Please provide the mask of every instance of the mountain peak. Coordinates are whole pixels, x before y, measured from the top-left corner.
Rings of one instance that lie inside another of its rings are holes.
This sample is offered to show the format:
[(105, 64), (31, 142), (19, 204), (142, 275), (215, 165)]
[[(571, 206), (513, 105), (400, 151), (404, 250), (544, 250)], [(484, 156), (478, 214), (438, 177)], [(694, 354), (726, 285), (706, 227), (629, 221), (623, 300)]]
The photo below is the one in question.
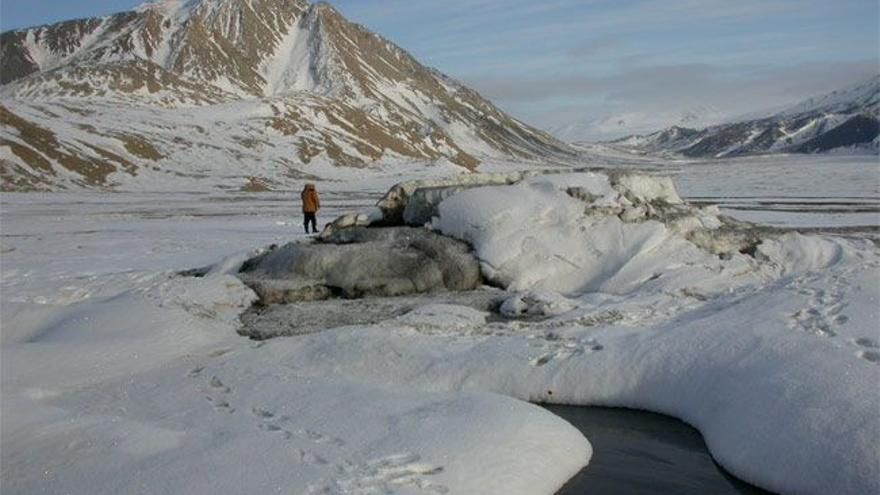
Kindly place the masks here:
[(199, 4), (201, 0), (148, 0), (134, 9), (137, 12), (150, 11), (171, 12), (175, 12), (192, 9), (195, 5)]
[[(385, 160), (442, 160), (473, 170), (484, 158), (570, 157), (574, 152), (567, 145), (510, 117), (475, 92), (425, 66), (401, 48), (364, 27), (351, 22), (329, 4), (292, 0), (157, 0), (142, 5), (132, 12), (0, 34), (0, 93), (15, 129), (0, 122), (0, 149), (14, 150), (8, 160), (29, 177), (42, 177), (53, 184), (67, 164), (89, 164), (111, 157), (127, 169), (172, 170), (184, 163), (195, 170), (213, 169), (227, 162), (250, 168), (254, 176), (295, 166), (306, 167), (315, 161), (358, 167)], [(49, 139), (23, 141), (21, 127), (29, 125), (53, 137), (66, 152), (51, 154), (44, 148)], [(197, 137), (183, 138), (177, 129), (196, 121)], [(208, 163), (200, 163), (201, 149), (217, 150)], [(45, 156), (53, 157), (49, 163), (34, 159)], [(105, 177), (87, 184), (111, 181)]]

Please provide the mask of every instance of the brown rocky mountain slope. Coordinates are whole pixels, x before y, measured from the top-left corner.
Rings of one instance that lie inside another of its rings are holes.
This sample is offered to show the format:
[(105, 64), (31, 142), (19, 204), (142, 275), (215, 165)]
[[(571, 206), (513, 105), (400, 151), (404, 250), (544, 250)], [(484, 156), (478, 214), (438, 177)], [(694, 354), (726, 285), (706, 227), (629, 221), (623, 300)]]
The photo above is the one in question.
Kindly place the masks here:
[(484, 159), (571, 158), (570, 147), (513, 118), (461, 84), (423, 65), (393, 43), (346, 19), (328, 4), (310, 4), (302, 0), (164, 0), (145, 4), (131, 12), (1, 33), (0, 38), (0, 161), (4, 190), (113, 186), (149, 177), (259, 176), (274, 180), (313, 174), (323, 165), (368, 166), (379, 163), (411, 161), (446, 161), (472, 170)]

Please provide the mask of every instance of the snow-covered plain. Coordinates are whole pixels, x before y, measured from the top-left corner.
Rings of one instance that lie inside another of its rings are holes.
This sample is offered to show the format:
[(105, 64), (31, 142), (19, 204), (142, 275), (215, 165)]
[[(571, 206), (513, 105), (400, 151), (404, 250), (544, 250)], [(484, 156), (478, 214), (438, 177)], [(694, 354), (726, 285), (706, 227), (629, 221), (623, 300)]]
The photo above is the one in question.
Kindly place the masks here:
[[(527, 184), (470, 191), (446, 199), (435, 227), (472, 242), (483, 263), (511, 292), (507, 312), (532, 312), (533, 318), (504, 321), (462, 306), (428, 304), (402, 317), (375, 324), (255, 343), (236, 335), (237, 318), (256, 296), (229, 272), (261, 246), (302, 238), (296, 191), (252, 194), (228, 193), (4, 194), (2, 209), (2, 347), (2, 477), (4, 493), (552, 493), (591, 459), (589, 441), (561, 419), (522, 400), (645, 408), (679, 417), (699, 428), (719, 463), (743, 480), (783, 493), (875, 493), (880, 487), (880, 348), (880, 252), (869, 239), (790, 234), (762, 244), (754, 258), (739, 254), (723, 259), (695, 249), (661, 222), (618, 224), (608, 217), (584, 215), (582, 205), (562, 192), (569, 181), (602, 193), (599, 201), (616, 201), (598, 175), (530, 179)], [(324, 220), (372, 205), (390, 184), (409, 177), (395, 174), (321, 184)], [(712, 195), (744, 196), (763, 181), (759, 173), (735, 183), (688, 169), (686, 191), (712, 189)], [(204, 278), (176, 277), (177, 270), (211, 265), (215, 268)], [(825, 182), (803, 179), (804, 195), (826, 196)], [(875, 189), (854, 189), (853, 196), (876, 202)]]
[(723, 160), (673, 163), (664, 166), (665, 171), (674, 177), (682, 195), (692, 201), (719, 205), (724, 213), (739, 219), (783, 227), (813, 227), (819, 230), (840, 229), (869, 231), (861, 227), (875, 227), (880, 224), (880, 159), (875, 155), (840, 155), (784, 156), (777, 155)]

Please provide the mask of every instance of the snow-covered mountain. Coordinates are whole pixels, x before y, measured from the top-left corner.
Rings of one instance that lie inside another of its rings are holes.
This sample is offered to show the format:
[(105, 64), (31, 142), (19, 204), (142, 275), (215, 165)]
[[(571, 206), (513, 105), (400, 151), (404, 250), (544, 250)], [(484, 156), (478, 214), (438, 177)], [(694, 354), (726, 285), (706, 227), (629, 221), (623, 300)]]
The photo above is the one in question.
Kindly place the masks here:
[(880, 74), (868, 80), (825, 95), (809, 99), (784, 110), (765, 117), (697, 129), (682, 127), (673, 127), (645, 135), (631, 136), (609, 143), (614, 146), (643, 153), (671, 153), (692, 157), (726, 157), (772, 153), (818, 153), (839, 150), (856, 150), (876, 153), (880, 146)]
[(700, 105), (695, 105), (690, 107), (668, 112), (627, 112), (586, 120), (580, 120), (550, 127), (546, 130), (556, 137), (567, 142), (590, 141), (605, 141), (625, 136), (648, 133), (658, 129), (672, 126), (701, 127), (717, 124), (723, 121), (723, 113), (715, 107)]
[(259, 177), (269, 182), (309, 175), (316, 164), (364, 166), (379, 162), (414, 160), (446, 161), (472, 170), (486, 157), (525, 158), (571, 154), (569, 146), (510, 117), (470, 89), (419, 62), (391, 42), (348, 20), (326, 3), (309, 4), (306, 0), (157, 0), (125, 13), (1, 33), (0, 38), (0, 167), (4, 189), (108, 186), (163, 176)]

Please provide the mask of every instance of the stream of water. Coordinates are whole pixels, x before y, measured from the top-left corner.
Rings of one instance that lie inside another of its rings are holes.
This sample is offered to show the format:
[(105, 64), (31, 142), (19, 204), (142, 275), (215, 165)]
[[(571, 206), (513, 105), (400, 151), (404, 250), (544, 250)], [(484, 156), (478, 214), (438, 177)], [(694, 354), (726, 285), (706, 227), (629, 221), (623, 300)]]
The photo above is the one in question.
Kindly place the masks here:
[(593, 456), (589, 465), (568, 482), (556, 495), (650, 495), (665, 494), (688, 495), (757, 495), (770, 493), (738, 480), (724, 471), (712, 458), (700, 433), (690, 426), (674, 418), (649, 412), (615, 408), (545, 405), (546, 409), (568, 421), (585, 435), (593, 446)]

